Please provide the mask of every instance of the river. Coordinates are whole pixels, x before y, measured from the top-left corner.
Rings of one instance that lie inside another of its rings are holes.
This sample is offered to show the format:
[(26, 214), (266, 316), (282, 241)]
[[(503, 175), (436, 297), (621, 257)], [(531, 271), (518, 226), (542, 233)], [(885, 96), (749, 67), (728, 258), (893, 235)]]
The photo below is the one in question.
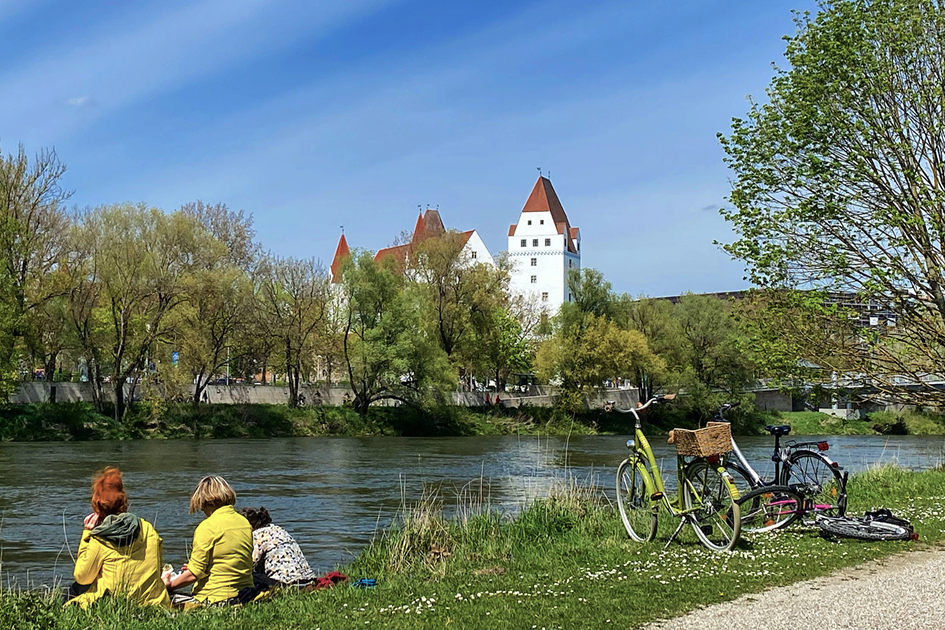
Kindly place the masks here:
[[(89, 511), (91, 474), (107, 464), (122, 468), (131, 511), (153, 522), (164, 539), (164, 560), (178, 566), (185, 561), (193, 531), (203, 514), (187, 514), (190, 493), (198, 480), (206, 474), (222, 474), (238, 493), (237, 506), (266, 506), (275, 521), (295, 535), (312, 566), (321, 573), (351, 560), (397, 512), (403, 501), (414, 502), (425, 492), (437, 490), (448, 510), (471, 498), (510, 513), (570, 474), (581, 482), (599, 485), (612, 496), (613, 472), (625, 454), (626, 437), (602, 436), (563, 438), (501, 436), (460, 438), (290, 438), (258, 440), (0, 443), (0, 581), (4, 587), (29, 587), (69, 579), (83, 518)], [(905, 467), (921, 470), (942, 463), (945, 438), (908, 436), (830, 436), (830, 456), (854, 472), (879, 463), (896, 462)], [(738, 442), (751, 462), (764, 462), (770, 458), (771, 440), (766, 437), (744, 437)], [(668, 478), (673, 479), (674, 450), (656, 437), (653, 445)]]

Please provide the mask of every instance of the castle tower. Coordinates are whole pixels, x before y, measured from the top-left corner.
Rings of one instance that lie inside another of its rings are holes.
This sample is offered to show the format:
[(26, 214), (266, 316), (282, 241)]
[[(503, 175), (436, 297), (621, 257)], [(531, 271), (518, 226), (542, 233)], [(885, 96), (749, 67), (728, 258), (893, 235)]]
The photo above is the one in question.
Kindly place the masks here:
[(555, 314), (562, 303), (571, 301), (572, 297), (567, 287), (567, 278), (570, 269), (580, 269), (581, 260), (579, 228), (572, 227), (549, 179), (540, 176), (525, 204), (517, 224), (510, 225), (508, 233), (508, 254), (513, 266), (510, 285), (511, 293), (529, 297), (547, 307), (549, 314)]

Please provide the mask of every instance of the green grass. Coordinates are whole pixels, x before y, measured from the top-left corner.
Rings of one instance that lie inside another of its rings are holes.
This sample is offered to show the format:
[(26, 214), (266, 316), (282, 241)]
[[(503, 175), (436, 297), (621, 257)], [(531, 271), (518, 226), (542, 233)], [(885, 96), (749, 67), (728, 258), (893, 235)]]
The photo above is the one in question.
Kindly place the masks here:
[(36, 595), (0, 593), (0, 627), (36, 630), (208, 628), (212, 630), (322, 628), (523, 628), (636, 627), (655, 619), (678, 615), (694, 608), (819, 575), (887, 555), (941, 542), (945, 499), (945, 471), (917, 473), (885, 466), (856, 476), (850, 480), (850, 508), (855, 514), (882, 505), (913, 521), (921, 542), (872, 543), (857, 541), (828, 542), (811, 529), (798, 527), (784, 532), (745, 538), (733, 554), (713, 554), (702, 548), (688, 530), (679, 542), (662, 549), (676, 521), (662, 517), (657, 541), (644, 545), (627, 540), (613, 508), (597, 491), (566, 481), (544, 499), (530, 505), (516, 519), (490, 513), (472, 500), (460, 519), (445, 520), (430, 497), (405, 513), (398, 527), (379, 539), (343, 571), (354, 577), (377, 577), (377, 589), (359, 589), (346, 586), (314, 593), (284, 593), (242, 609), (217, 609), (180, 613), (138, 609), (120, 601), (104, 601), (87, 612), (61, 608), (56, 601)]
[(766, 412), (759, 414), (761, 418), (750, 425), (760, 432), (765, 424), (789, 424), (792, 428), (792, 435), (945, 435), (945, 415), (913, 411), (891, 412), (871, 412), (865, 418), (843, 419), (819, 412), (803, 411), (805, 412)]
[[(43, 403), (0, 407), (0, 441), (38, 441), (195, 438), (200, 439), (249, 437), (253, 438), (337, 435), (346, 436), (428, 436), (632, 434), (632, 416), (591, 410), (571, 415), (551, 407), (481, 408), (442, 406), (424, 409), (405, 406), (372, 408), (366, 416), (361, 416), (348, 407), (324, 405), (293, 409), (283, 405), (247, 404), (223, 405), (201, 405), (143, 402), (134, 405), (123, 422), (117, 422), (108, 415), (97, 413), (89, 403)], [(790, 424), (794, 435), (832, 434), (839, 435), (909, 434), (914, 435), (945, 435), (945, 415), (911, 412), (878, 412), (864, 419), (844, 420), (817, 412), (763, 412), (738, 410), (732, 417), (734, 431), (739, 434), (762, 434), (765, 424)], [(702, 415), (680, 407), (666, 406), (652, 410), (646, 424), (658, 433), (676, 427), (696, 428), (703, 419)]]
[(443, 406), (428, 409), (409, 407), (373, 407), (365, 417), (355, 413), (349, 406), (315, 406), (293, 409), (283, 405), (250, 404), (194, 406), (188, 403), (174, 404), (143, 402), (135, 405), (121, 423), (106, 414), (97, 413), (89, 403), (73, 403), (10, 405), (0, 408), (0, 441), (99, 440), (113, 439), (234, 438), (296, 437), (330, 435), (361, 436), (459, 436), (486, 435), (562, 435), (633, 431), (625, 416), (602, 414), (597, 410), (571, 415), (550, 407), (478, 408)]

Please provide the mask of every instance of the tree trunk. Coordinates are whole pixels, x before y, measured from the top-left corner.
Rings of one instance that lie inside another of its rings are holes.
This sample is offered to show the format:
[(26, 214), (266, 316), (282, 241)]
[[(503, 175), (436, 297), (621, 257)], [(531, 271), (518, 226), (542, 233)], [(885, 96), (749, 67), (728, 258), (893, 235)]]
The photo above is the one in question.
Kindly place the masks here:
[(120, 376), (115, 378), (113, 385), (112, 383), (115, 397), (114, 418), (117, 422), (121, 422), (125, 412), (124, 387), (123, 379)]
[(45, 380), (48, 382), (52, 382), (55, 376), (56, 360), (58, 356), (58, 352), (54, 352), (47, 356), (44, 366)]

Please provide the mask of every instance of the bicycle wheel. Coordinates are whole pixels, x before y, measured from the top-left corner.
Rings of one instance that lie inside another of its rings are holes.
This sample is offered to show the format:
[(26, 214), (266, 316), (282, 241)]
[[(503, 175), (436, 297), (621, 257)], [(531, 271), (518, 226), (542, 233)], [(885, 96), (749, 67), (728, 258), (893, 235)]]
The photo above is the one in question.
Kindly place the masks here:
[(846, 508), (846, 500), (845, 489), (841, 473), (819, 454), (809, 451), (796, 451), (789, 456), (790, 465), (783, 468), (780, 483), (797, 489), (807, 501), (806, 507), (809, 512), (831, 516), (844, 516)]
[(703, 460), (697, 459), (686, 467), (683, 473), (684, 479), (680, 481), (680, 492), (685, 510), (696, 508), (690, 516), (693, 528), (700, 541), (709, 549), (715, 551), (730, 551), (738, 541), (741, 525), (740, 510), (733, 492), (735, 485), (714, 467)]
[(725, 470), (731, 475), (733, 483), (738, 491), (739, 496), (743, 496), (753, 490), (757, 486), (751, 478), (748, 472), (738, 465), (727, 459), (724, 464)]
[(741, 533), (761, 533), (784, 528), (797, 520), (804, 511), (804, 500), (803, 495), (788, 486), (768, 486), (755, 489), (741, 496), (738, 501), (741, 519)]
[(656, 507), (651, 498), (652, 491), (648, 473), (642, 470), (637, 460), (626, 459), (618, 467), (616, 477), (616, 488), (618, 508), (622, 522), (629, 536), (633, 539), (640, 542), (649, 542), (655, 537), (657, 525), (657, 514)]
[(824, 536), (830, 538), (850, 538), (866, 540), (909, 540), (913, 538), (913, 533), (905, 527), (889, 523), (874, 521), (867, 522), (857, 519), (842, 517), (817, 517), (817, 524), (821, 529)]

